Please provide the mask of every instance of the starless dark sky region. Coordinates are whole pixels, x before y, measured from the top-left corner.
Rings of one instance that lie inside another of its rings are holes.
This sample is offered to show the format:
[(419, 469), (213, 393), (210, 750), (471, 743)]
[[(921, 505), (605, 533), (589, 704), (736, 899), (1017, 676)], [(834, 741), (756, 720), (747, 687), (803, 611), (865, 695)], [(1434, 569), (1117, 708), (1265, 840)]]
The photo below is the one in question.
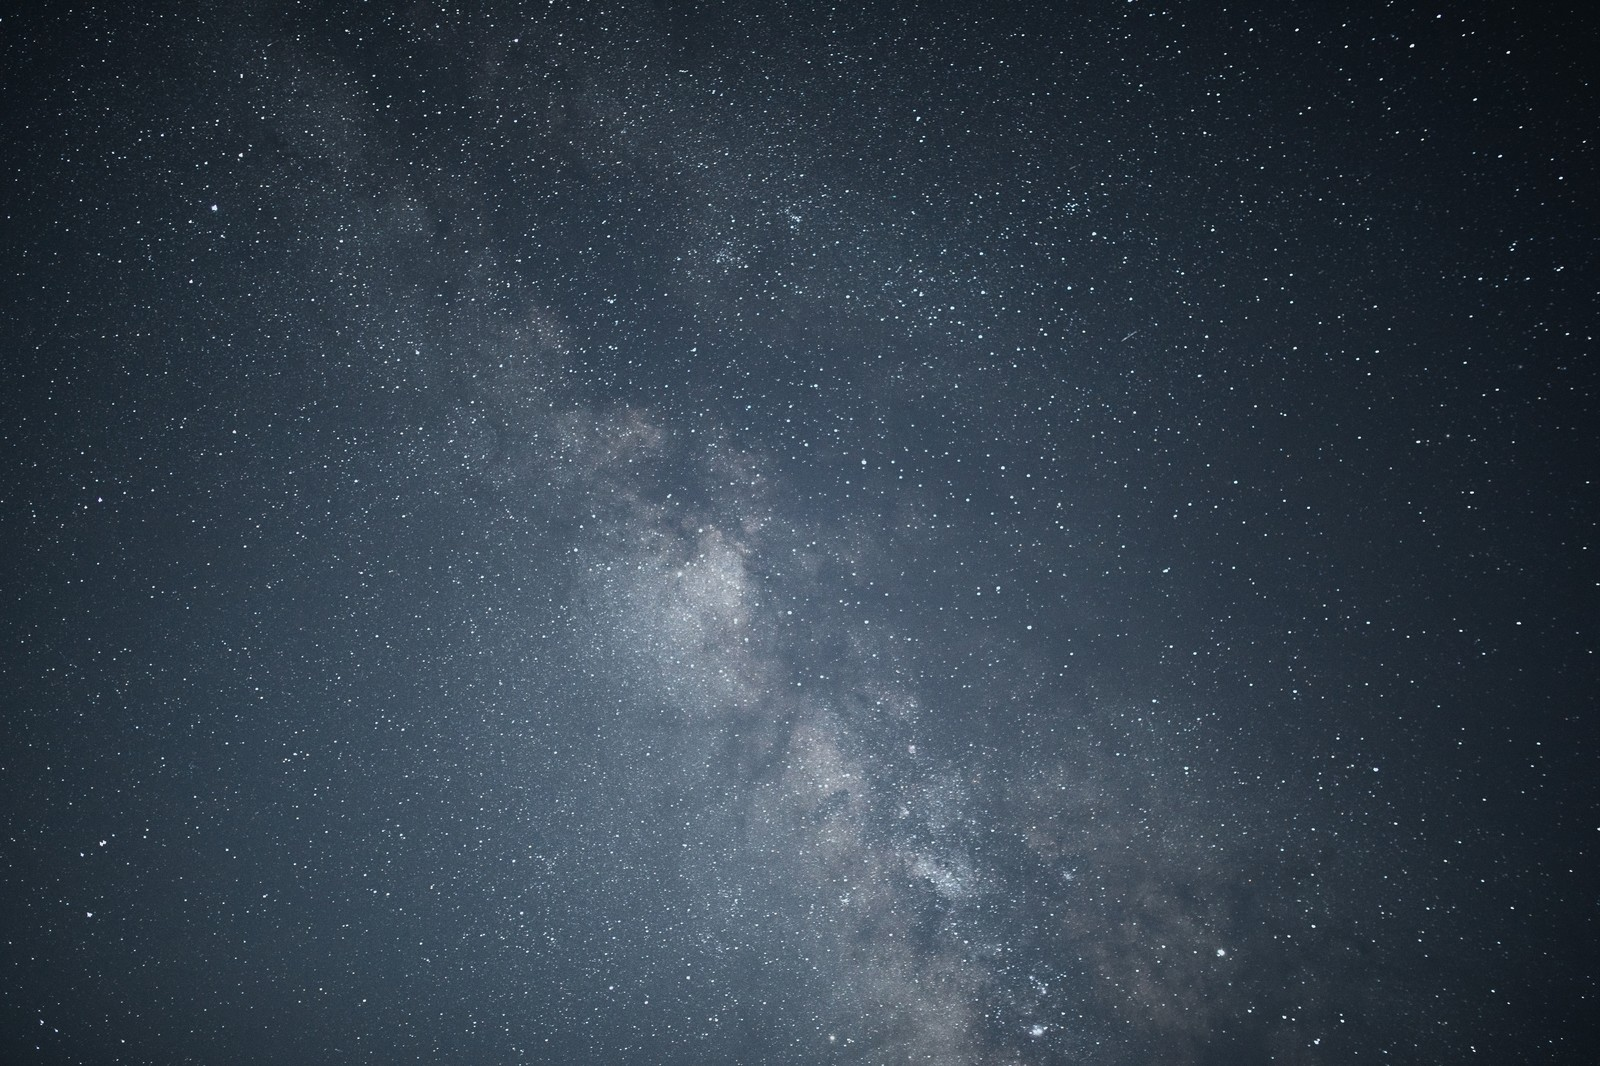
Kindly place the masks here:
[(0, 496), (0, 1059), (8, 1063), (1185, 1064), (1588, 1061), (1596, 997), (1596, 155), (1593, 21), (1525, 4), (538, 3), (41, 5), (0, 19), (0, 355), (4, 371)]

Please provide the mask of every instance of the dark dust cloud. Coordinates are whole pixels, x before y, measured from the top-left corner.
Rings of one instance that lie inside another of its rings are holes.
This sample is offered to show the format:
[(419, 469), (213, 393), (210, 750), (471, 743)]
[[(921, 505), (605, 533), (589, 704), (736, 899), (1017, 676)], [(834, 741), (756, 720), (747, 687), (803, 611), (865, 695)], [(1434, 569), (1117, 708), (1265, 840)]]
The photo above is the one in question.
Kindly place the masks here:
[(541, 3), (41, 5), (0, 22), (4, 398), (0, 1028), (6, 1062), (1177, 1064), (1584, 1061), (1595, 979), (1595, 93), (1583, 20), (1489, 4), (1340, 11), (1326, 5)]

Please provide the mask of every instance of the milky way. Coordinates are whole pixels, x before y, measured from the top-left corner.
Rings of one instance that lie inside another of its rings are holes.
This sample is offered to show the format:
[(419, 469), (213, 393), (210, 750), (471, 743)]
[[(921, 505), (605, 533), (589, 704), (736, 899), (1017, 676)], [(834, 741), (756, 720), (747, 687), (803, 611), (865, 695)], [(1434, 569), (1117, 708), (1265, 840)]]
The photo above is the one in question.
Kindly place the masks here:
[(1442, 1061), (1564, 1050), (1592, 980), (1588, 748), (1592, 379), (1581, 321), (1593, 257), (1575, 187), (1590, 165), (1577, 44), (1509, 14), (1279, 12), (1092, 3), (1058, 10), (543, 4), (482, 10), (302, 8), (28, 16), (7, 47), (7, 365), (6, 751), (0, 990), (8, 1062), (1187, 1063)]

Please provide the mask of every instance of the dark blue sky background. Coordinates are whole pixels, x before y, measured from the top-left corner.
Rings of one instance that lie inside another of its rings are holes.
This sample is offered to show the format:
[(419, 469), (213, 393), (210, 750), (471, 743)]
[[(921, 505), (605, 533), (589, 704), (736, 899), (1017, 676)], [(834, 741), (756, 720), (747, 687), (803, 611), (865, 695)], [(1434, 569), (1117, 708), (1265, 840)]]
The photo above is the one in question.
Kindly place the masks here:
[(1595, 965), (1594, 33), (1580, 16), (1478, 5), (1352, 13), (1323, 5), (908, 5), (534, 4), (45, 7), (0, 22), (0, 349), (6, 374), (1, 457), (0, 1056), (12, 1062), (1137, 1063), (1584, 1061)]

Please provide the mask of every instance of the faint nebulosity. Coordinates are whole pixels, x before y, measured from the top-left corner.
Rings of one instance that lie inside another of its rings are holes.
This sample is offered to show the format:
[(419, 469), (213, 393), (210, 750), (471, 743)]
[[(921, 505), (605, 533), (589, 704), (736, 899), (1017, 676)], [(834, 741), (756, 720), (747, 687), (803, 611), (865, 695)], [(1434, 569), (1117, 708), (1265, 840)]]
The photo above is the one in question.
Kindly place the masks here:
[(1595, 480), (1593, 43), (1577, 20), (1486, 5), (1346, 11), (1296, 5), (548, 4), (50, 6), (4, 19), (4, 595), (0, 1003), (6, 1062), (1097, 1063), (1580, 1061), (1595, 979)]

